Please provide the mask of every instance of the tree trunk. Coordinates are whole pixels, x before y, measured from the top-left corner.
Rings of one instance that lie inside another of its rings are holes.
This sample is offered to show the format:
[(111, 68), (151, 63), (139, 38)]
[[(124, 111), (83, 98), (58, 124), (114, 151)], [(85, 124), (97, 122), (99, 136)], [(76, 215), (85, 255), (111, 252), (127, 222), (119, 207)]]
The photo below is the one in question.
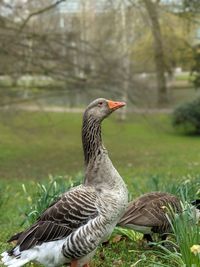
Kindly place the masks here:
[(160, 26), (159, 21), (157, 9), (157, 4), (153, 2), (151, 1), (153, 0), (143, 0), (151, 23), (151, 29), (153, 37), (154, 43), (154, 56), (155, 60), (156, 72), (158, 91), (158, 104), (162, 105), (168, 102), (168, 95), (166, 82), (165, 73), (165, 61), (164, 56), (162, 35)]
[[(128, 79), (130, 70), (129, 61), (128, 51), (127, 32), (126, 13), (125, 6), (125, 2), (121, 0), (120, 11), (121, 28), (122, 34), (121, 45), (122, 45), (121, 49), (122, 63), (124, 74), (122, 78), (122, 100), (127, 103), (128, 97), (128, 90), (129, 86)], [(120, 119), (123, 120), (127, 119), (126, 118), (127, 111), (127, 107), (125, 106), (121, 111), (121, 115)]]

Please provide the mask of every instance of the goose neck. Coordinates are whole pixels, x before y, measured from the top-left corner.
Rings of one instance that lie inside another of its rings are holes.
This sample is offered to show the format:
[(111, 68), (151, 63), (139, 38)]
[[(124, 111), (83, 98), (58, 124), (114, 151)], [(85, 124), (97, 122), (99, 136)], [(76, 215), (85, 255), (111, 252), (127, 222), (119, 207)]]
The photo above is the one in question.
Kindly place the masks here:
[(100, 154), (102, 149), (103, 149), (101, 133), (101, 121), (92, 117), (93, 116), (87, 117), (85, 114), (83, 118), (82, 135), (82, 141), (84, 156), (85, 165), (87, 166), (88, 165), (90, 161), (95, 161), (95, 160), (99, 153)]

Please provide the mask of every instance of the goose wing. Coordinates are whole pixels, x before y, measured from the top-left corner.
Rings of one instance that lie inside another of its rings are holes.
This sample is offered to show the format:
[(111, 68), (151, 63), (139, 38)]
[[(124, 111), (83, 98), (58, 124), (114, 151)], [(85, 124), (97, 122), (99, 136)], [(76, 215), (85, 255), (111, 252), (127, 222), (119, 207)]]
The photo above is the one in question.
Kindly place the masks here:
[(152, 227), (158, 227), (164, 224), (168, 224), (168, 221), (166, 217), (166, 211), (165, 207), (172, 207), (172, 208), (175, 212), (179, 212), (181, 209), (180, 201), (177, 197), (167, 193), (158, 192), (154, 192), (152, 193), (146, 194), (141, 197), (140, 197), (134, 201), (130, 202), (128, 207), (124, 215), (121, 219), (119, 223), (120, 226), (135, 225), (145, 226)]
[(95, 204), (96, 200), (96, 194), (94, 189), (82, 186), (80, 186), (64, 194), (59, 200), (44, 211), (42, 215), (38, 218), (37, 222), (25, 231), (11, 237), (9, 241), (13, 240), (17, 240), (17, 245), (19, 245), (20, 251), (26, 250), (34, 246), (42, 243), (61, 239), (66, 237), (79, 227), (87, 223), (91, 219), (95, 218), (99, 214)]

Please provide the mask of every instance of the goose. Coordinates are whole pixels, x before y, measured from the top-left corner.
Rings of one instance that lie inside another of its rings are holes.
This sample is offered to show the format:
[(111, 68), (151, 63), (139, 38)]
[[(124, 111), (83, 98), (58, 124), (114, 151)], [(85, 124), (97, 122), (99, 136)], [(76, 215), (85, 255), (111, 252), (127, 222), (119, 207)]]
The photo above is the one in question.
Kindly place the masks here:
[(55, 267), (65, 265), (73, 267), (87, 267), (99, 244), (100, 244), (109, 237), (126, 208), (128, 203), (128, 193), (127, 188), (122, 178), (113, 165), (108, 155), (106, 148), (102, 145), (101, 128), (101, 122), (115, 110), (124, 106), (125, 102), (117, 102), (100, 98), (90, 103), (83, 114), (82, 135), (82, 142), (84, 155), (85, 169), (85, 174), (83, 184), (73, 188), (69, 191), (65, 193), (54, 203), (45, 210), (34, 224), (24, 231), (14, 235), (7, 242), (15, 241), (16, 245), (12, 248), (2, 254), (2, 261), (6, 266), (13, 267), (19, 267), (24, 265), (29, 262), (37, 262), (47, 267)]
[[(135, 200), (129, 203), (128, 207), (123, 216), (118, 222), (118, 226), (132, 229), (136, 231), (140, 232), (144, 234), (143, 238), (147, 240), (147, 242), (153, 242), (152, 235), (154, 233), (158, 233), (163, 241), (167, 238), (167, 234), (171, 232), (171, 228), (170, 224), (166, 215), (167, 208), (171, 209), (176, 213), (182, 213), (182, 208), (181, 203), (179, 198), (171, 194), (163, 192), (151, 192), (143, 195), (139, 197)], [(197, 209), (200, 209), (200, 205), (198, 208), (198, 205), (200, 202), (198, 199), (190, 203), (196, 206), (195, 212), (198, 219), (200, 214)]]

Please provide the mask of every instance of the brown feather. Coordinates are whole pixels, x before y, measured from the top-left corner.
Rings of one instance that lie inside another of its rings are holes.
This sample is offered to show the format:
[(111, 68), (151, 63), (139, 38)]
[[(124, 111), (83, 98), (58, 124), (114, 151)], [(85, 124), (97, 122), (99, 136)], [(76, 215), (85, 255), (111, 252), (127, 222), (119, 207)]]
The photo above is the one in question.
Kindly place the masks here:
[(152, 227), (153, 231), (158, 232), (163, 232), (164, 228), (166, 231), (170, 226), (168, 220), (166, 216), (166, 211), (164, 207), (171, 208), (176, 212), (181, 212), (181, 208), (180, 201), (177, 197), (172, 195), (168, 193), (155, 192), (145, 194), (134, 201), (130, 202), (128, 207), (124, 215), (118, 224), (120, 226), (127, 227), (127, 225), (136, 225), (141, 226)]
[(10, 242), (17, 239), (17, 245), (19, 245), (21, 251), (28, 249), (36, 245), (39, 245), (43, 242), (47, 242), (64, 238), (66, 237), (76, 229), (82, 225), (86, 223), (92, 218), (98, 215), (98, 212), (94, 203), (95, 203), (96, 195), (94, 190), (85, 189), (84, 185), (83, 187), (79, 187), (66, 193), (53, 204), (43, 212), (43, 213), (38, 219), (36, 223), (29, 228), (23, 232), (16, 234), (9, 239), (9, 243)]

